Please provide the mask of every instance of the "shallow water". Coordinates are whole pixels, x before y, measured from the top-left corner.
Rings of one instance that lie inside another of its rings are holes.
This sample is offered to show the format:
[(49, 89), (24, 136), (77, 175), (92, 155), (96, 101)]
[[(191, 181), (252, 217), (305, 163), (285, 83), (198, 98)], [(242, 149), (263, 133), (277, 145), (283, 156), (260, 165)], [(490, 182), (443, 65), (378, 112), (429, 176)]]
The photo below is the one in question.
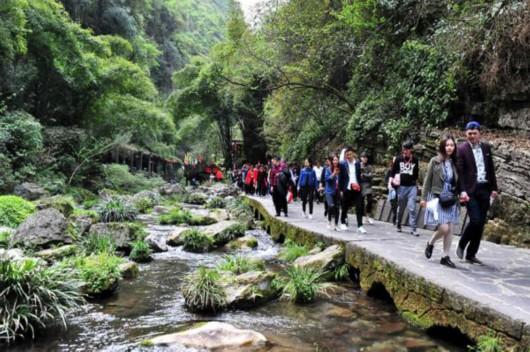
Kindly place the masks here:
[[(212, 320), (228, 322), (238, 327), (247, 328), (263, 333), (271, 342), (265, 351), (456, 351), (460, 349), (429, 337), (423, 332), (408, 326), (399, 316), (392, 305), (369, 297), (353, 287), (344, 287), (328, 297), (319, 299), (310, 305), (300, 306), (281, 301), (275, 301), (251, 310), (235, 310), (224, 312), (216, 316), (207, 316), (188, 312), (184, 306), (184, 300), (179, 290), (184, 275), (201, 265), (212, 266), (222, 260), (223, 252), (200, 254), (187, 253), (178, 248), (170, 248), (169, 252), (155, 254), (153, 262), (140, 266), (140, 276), (134, 280), (122, 282), (116, 295), (106, 300), (88, 304), (81, 309), (69, 315), (69, 328), (65, 332), (62, 328), (50, 329), (42, 334), (34, 341), (8, 347), (9, 351), (142, 351), (138, 344), (144, 339), (165, 333), (170, 333), (198, 321)], [(273, 260), (279, 249), (264, 231), (254, 230), (250, 233), (257, 237), (259, 244), (256, 250), (242, 250), (239, 254)], [(160, 233), (168, 232), (173, 227), (150, 225), (150, 231)], [(190, 351), (184, 348), (180, 351)]]

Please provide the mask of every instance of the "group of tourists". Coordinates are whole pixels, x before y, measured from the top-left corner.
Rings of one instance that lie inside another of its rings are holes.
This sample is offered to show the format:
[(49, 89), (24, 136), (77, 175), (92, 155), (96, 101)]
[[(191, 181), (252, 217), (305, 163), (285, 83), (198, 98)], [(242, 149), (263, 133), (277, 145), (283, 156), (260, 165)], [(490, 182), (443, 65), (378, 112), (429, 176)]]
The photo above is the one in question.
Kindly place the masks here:
[[(455, 138), (449, 135), (440, 140), (438, 154), (430, 160), (424, 180), (419, 205), (425, 208), (424, 224), (437, 227), (425, 248), (425, 257), (431, 258), (435, 243), (439, 240), (443, 240), (443, 253), (440, 263), (451, 268), (456, 267), (449, 257), (454, 226), (459, 223), (461, 205), (465, 205), (468, 211), (469, 221), (460, 239), (456, 253), (459, 258), (474, 264), (482, 264), (477, 255), (489, 207), (498, 192), (491, 149), (489, 145), (480, 141), (480, 123), (472, 121), (465, 126), (466, 141), (457, 146)], [(330, 155), (323, 168), (319, 162), (314, 164), (308, 157), (300, 169), (297, 164), (289, 165), (279, 158), (271, 158), (267, 164), (245, 165), (239, 170), (234, 170), (232, 177), (246, 193), (261, 196), (271, 194), (277, 216), (288, 215), (288, 203), (300, 197), (304, 217), (312, 220), (314, 202), (323, 202), (329, 230), (348, 231), (348, 212), (355, 207), (357, 233), (366, 234), (363, 219), (372, 224), (371, 214), (373, 202), (372, 193), (373, 168), (368, 161), (368, 155), (362, 152), (359, 160), (353, 148), (347, 147), (338, 155)], [(408, 212), (408, 223), (411, 235), (417, 236), (417, 206), (419, 162), (413, 151), (413, 141), (407, 141), (402, 144), (402, 152), (390, 162), (385, 177), (392, 220), (398, 232), (403, 232), (402, 223), (406, 208)]]

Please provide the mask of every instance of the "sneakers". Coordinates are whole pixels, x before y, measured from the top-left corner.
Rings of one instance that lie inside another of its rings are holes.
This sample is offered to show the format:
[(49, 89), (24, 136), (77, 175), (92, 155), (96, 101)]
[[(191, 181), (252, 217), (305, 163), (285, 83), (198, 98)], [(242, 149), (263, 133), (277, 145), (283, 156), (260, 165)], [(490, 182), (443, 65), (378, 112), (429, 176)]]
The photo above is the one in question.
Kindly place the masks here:
[(449, 256), (446, 256), (441, 258), (440, 263), (441, 264), (448, 267), (452, 268), (456, 268), (456, 266), (451, 260)]
[(427, 241), (427, 245), (425, 249), (425, 254), (426, 258), (430, 259), (431, 258), (434, 246), (428, 242)]
[(483, 262), (477, 258), (475, 257), (468, 257), (470, 258), (466, 258), (466, 261), (472, 264), (483, 265)]
[(370, 217), (366, 217), (366, 219), (368, 223), (368, 224), (373, 225), (374, 223), (373, 219)]
[(397, 232), (401, 233), (402, 231), (402, 229), (400, 225), (398, 225), (397, 228)]
[(328, 222), (327, 229), (329, 230), (333, 230), (334, 229), (334, 225), (333, 227), (332, 222)]
[(307, 212), (303, 212), (303, 217), (307, 219), (308, 217), (306, 213)]
[(348, 229), (347, 225), (343, 224), (342, 223), (339, 227), (339, 230), (343, 231), (347, 231)]
[(416, 229), (413, 229), (410, 234), (413, 236), (419, 237), (420, 236)]
[(464, 252), (464, 248), (463, 250), (458, 244), (457, 249), (456, 253), (459, 259), (463, 259)]
[(358, 227), (357, 232), (363, 234), (367, 233), (367, 231), (363, 228), (365, 227), (362, 226)]
[(308, 218), (311, 220), (312, 218), (313, 220), (313, 218), (312, 214), (309, 214)]

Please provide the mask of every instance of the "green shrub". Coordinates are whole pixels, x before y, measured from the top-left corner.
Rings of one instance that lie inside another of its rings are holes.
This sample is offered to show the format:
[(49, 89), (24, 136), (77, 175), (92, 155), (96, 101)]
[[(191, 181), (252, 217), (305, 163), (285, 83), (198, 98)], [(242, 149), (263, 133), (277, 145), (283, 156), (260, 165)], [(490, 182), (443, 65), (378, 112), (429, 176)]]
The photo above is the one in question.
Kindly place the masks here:
[(115, 254), (116, 248), (116, 244), (112, 236), (104, 234), (89, 234), (81, 243), (81, 247), (85, 255), (98, 254), (105, 253), (111, 255)]
[(480, 352), (502, 352), (503, 348), (500, 341), (497, 337), (490, 335), (479, 336), (478, 342), (476, 346), (468, 346), (469, 351)]
[(161, 215), (159, 219), (160, 224), (169, 225), (173, 225), (184, 224), (189, 223), (192, 217), (191, 213), (187, 210), (177, 207), (172, 209), (169, 213)]
[(146, 226), (144, 223), (138, 222), (129, 222), (128, 225), (131, 232), (131, 235), (134, 240), (143, 240), (148, 236), (148, 232), (146, 230)]
[(206, 208), (212, 209), (219, 208), (225, 208), (226, 205), (223, 198), (219, 197), (214, 197), (207, 203)]
[[(215, 237), (216, 245), (222, 246), (223, 245), (239, 237), (240, 237), (244, 236), (246, 229), (247, 231), (247, 226), (244, 224), (240, 223), (236, 223), (228, 227)], [(256, 245), (257, 247), (257, 242)]]
[(344, 263), (335, 268), (333, 275), (335, 280), (338, 281), (344, 281), (350, 277), (349, 274), (349, 265), (346, 263)]
[(0, 232), (0, 248), (8, 248), (10, 243), (11, 233), (6, 231), (7, 232)]
[(75, 218), (76, 217), (82, 217), (86, 216), (91, 218), (93, 221), (97, 221), (99, 218), (99, 217), (98, 213), (94, 210), (88, 210), (79, 208), (75, 208), (71, 216)]
[(152, 200), (146, 197), (142, 198), (140, 198), (135, 201), (134, 204), (135, 208), (138, 209), (139, 213), (144, 214), (148, 213), (152, 208), (153, 207), (153, 203)]
[(229, 255), (224, 257), (224, 261), (220, 263), (217, 267), (219, 270), (232, 272), (237, 275), (251, 271), (263, 271), (265, 268), (264, 262), (261, 260), (253, 259), (245, 257), (239, 256)]
[(75, 259), (74, 266), (78, 271), (80, 279), (84, 282), (83, 291), (90, 296), (98, 296), (112, 292), (116, 287), (121, 275), (119, 268), (119, 265), (123, 263), (125, 259), (108, 253), (103, 252), (101, 253)]
[(42, 127), (38, 121), (31, 115), (23, 111), (13, 111), (7, 112), (0, 110), (0, 191), (4, 192), (8, 192), (18, 183), (31, 177), (35, 174), (35, 167), (39, 154), (41, 154), (43, 149)]
[(134, 261), (139, 263), (143, 263), (151, 261), (152, 259), (151, 257), (152, 251), (148, 244), (142, 240), (138, 240), (133, 242), (132, 243), (132, 249), (129, 258)]
[(98, 199), (97, 195), (90, 191), (84, 188), (71, 186), (66, 189), (66, 190), (65, 194), (71, 196), (78, 204), (82, 204), (88, 201), (96, 201), (96, 203)]
[(244, 221), (248, 220), (253, 218), (253, 211), (249, 204), (248, 200), (242, 197), (236, 197), (231, 201), (227, 204), (227, 208), (232, 216), (237, 219), (240, 219)]
[(185, 299), (185, 305), (193, 311), (208, 312), (214, 312), (225, 308), (226, 304), (226, 294), (219, 283), (220, 275), (216, 270), (203, 267), (201, 267), (192, 274), (188, 275), (184, 281), (182, 292)]
[(205, 252), (211, 249), (214, 243), (212, 238), (207, 234), (197, 229), (191, 229), (186, 231), (182, 234), (183, 248), (184, 250), (197, 253)]
[(12, 195), (7, 195), (3, 196), (0, 196), (0, 226), (5, 226), (15, 228), (19, 226), (25, 219), (35, 211), (35, 207), (34, 204), (20, 197)]
[(282, 288), (283, 296), (295, 303), (307, 303), (313, 301), (316, 296), (322, 289), (322, 273), (317, 269), (310, 267), (291, 266), (286, 271), (286, 279), (281, 286), (284, 286)]
[(309, 250), (306, 246), (300, 245), (296, 243), (289, 240), (287, 240), (285, 244), (285, 246), (280, 252), (280, 258), (289, 262), (291, 262), (295, 260), (299, 257), (305, 256), (309, 254)]
[(190, 193), (192, 194), (187, 194), (182, 198), (182, 202), (190, 204), (198, 205), (202, 205), (206, 204), (207, 200), (205, 196), (201, 194), (197, 193)]
[(98, 205), (97, 210), (99, 217), (102, 222), (120, 222), (131, 221), (136, 219), (137, 213), (137, 209), (133, 205), (126, 201), (122, 198), (118, 197), (114, 197), (106, 201), (104, 201)]
[(160, 187), (165, 183), (164, 180), (159, 177), (151, 177), (149, 178), (140, 173), (136, 174), (131, 173), (127, 165), (113, 164), (108, 165), (104, 165), (103, 170), (105, 181), (105, 187), (119, 191), (124, 191), (130, 193), (137, 193), (144, 190), (151, 190)]
[(33, 339), (37, 328), (43, 328), (57, 320), (65, 324), (65, 314), (68, 309), (78, 307), (83, 301), (79, 291), (80, 283), (74, 277), (71, 271), (65, 268), (57, 267), (47, 268), (39, 265), (37, 260), (31, 259), (20, 261), (0, 261), (0, 281), (1, 285), (0, 296), (0, 343), (6, 342), (10, 343), (31, 333)]

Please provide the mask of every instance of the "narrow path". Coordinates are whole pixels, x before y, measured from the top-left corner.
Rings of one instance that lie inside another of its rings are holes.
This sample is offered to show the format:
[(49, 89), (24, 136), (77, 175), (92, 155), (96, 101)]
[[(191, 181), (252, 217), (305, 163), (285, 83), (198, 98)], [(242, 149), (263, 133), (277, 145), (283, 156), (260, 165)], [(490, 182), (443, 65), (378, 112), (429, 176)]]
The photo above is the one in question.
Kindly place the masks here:
[[(458, 269), (447, 268), (439, 264), (441, 256), (441, 241), (436, 244), (432, 258), (428, 261), (424, 255), (425, 245), (433, 232), (419, 229), (420, 237), (414, 237), (406, 232), (398, 233), (392, 224), (376, 221), (374, 225), (364, 225), (368, 233), (363, 235), (356, 233), (356, 226), (350, 226), (349, 231), (339, 232), (327, 230), (327, 221), (323, 215), (323, 206), (315, 204), (314, 219), (303, 219), (300, 201), (289, 205), (289, 218), (282, 217), (278, 219), (308, 231), (317, 232), (326, 237), (352, 244), (384, 258), (395, 265), (429, 281), (446, 290), (454, 292), (496, 312), (507, 317), (522, 329), (530, 331), (530, 250), (501, 245), (483, 241), (478, 256), (485, 264), (484, 266), (473, 265), (458, 259), (455, 254), (458, 237), (454, 237), (451, 256)], [(275, 212), (270, 196), (265, 198), (249, 197), (261, 204), (272, 216)], [(350, 222), (355, 222), (354, 215), (350, 214)], [(404, 226), (404, 231), (409, 229)]]

